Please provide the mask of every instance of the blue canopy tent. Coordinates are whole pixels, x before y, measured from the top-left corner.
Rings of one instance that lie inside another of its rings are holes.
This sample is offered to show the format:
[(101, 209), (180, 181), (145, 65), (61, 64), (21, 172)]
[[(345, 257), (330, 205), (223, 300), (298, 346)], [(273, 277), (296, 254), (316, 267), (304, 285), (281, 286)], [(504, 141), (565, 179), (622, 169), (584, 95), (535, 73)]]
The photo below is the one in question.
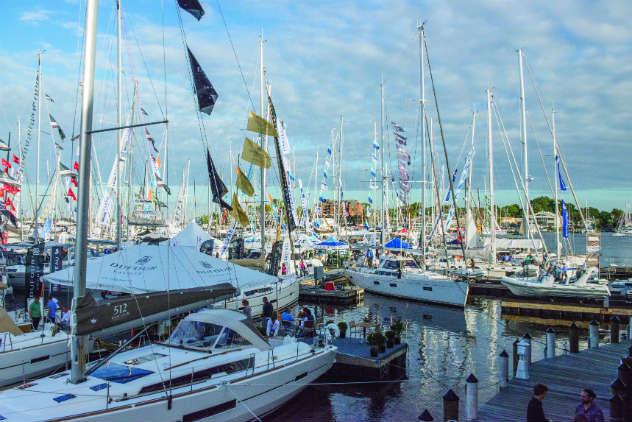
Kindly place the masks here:
[(385, 248), (394, 249), (412, 249), (411, 245), (403, 241), (399, 238), (395, 238), (385, 244)]
[(314, 246), (314, 249), (337, 250), (342, 250), (347, 249), (349, 248), (347, 244), (343, 242), (339, 241), (333, 237), (331, 237), (319, 243)]

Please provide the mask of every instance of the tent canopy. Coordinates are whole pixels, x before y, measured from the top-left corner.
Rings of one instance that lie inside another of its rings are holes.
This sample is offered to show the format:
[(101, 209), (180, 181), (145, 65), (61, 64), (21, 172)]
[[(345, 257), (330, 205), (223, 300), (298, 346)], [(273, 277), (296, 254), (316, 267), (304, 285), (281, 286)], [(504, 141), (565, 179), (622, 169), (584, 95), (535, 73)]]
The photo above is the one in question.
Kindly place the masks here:
[(339, 241), (333, 237), (331, 237), (315, 245), (315, 249), (348, 249), (348, 245), (346, 243)]
[[(197, 251), (194, 247), (138, 244), (114, 253), (88, 260), (86, 271), (86, 289), (107, 290), (134, 294), (175, 290), (184, 290), (211, 286), (216, 284), (229, 283), (237, 287), (246, 285), (275, 283), (276, 277), (223, 261)], [(71, 287), (74, 277), (74, 265), (42, 277), (47, 282)]]
[(192, 222), (186, 226), (186, 227), (170, 240), (170, 246), (184, 246), (195, 247), (199, 249), (200, 245), (204, 242), (211, 239), (211, 236), (206, 232), (195, 222)]
[(393, 239), (387, 243), (385, 245), (386, 248), (399, 249), (412, 249), (411, 245), (403, 241), (399, 238), (395, 238)]

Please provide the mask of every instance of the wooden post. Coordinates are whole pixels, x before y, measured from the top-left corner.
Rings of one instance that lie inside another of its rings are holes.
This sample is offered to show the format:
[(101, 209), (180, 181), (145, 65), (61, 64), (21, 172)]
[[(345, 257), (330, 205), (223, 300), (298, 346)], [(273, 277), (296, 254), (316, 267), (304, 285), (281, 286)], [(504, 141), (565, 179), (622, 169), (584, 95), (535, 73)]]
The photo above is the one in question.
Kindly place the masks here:
[(518, 366), (516, 372), (515, 378), (527, 380), (530, 376), (529, 371), (529, 366), (527, 353), (528, 353), (529, 344), (527, 340), (523, 338), (517, 345), (519, 359)]
[(589, 327), (589, 348), (594, 349), (595, 349), (599, 347), (599, 323), (595, 320), (593, 319), (590, 324)]
[(458, 421), (459, 417), (459, 398), (453, 390), (449, 389), (447, 393), (443, 397), (444, 422), (451, 420)]
[(476, 377), (471, 373), (466, 380), (466, 408), (465, 406), (466, 421), (470, 422), (476, 420), (478, 416), (478, 381)]
[(628, 327), (628, 341), (632, 341), (632, 315), (629, 316)]
[(507, 385), (508, 381), (508, 372), (509, 368), (508, 359), (508, 353), (504, 350), (499, 355), (500, 359), (499, 368), (499, 387), (504, 389)]
[(552, 327), (548, 327), (546, 331), (546, 359), (550, 359), (555, 357), (555, 347), (556, 349), (555, 337), (556, 337), (554, 329)]
[(528, 347), (526, 351), (526, 357), (528, 365), (530, 366), (532, 362), (532, 354), (531, 349), (532, 351), (531, 344), (532, 344), (531, 337), (529, 333), (525, 333), (524, 337), (523, 335), (523, 340), (524, 340), (528, 343)]
[(517, 346), (520, 340), (518, 339), (516, 339), (513, 343), (513, 376), (515, 376), (517, 369), (518, 363), (518, 359), (519, 361), (517, 350)]
[(569, 329), (569, 352), (572, 353), (578, 353), (579, 351), (579, 330), (574, 321), (570, 326)]
[(614, 344), (618, 344), (619, 342), (619, 335), (620, 321), (618, 317), (614, 316), (610, 321), (610, 342)]
[(428, 410), (429, 409), (425, 409), (422, 413), (418, 418), (419, 421), (428, 422), (434, 421), (434, 419)]

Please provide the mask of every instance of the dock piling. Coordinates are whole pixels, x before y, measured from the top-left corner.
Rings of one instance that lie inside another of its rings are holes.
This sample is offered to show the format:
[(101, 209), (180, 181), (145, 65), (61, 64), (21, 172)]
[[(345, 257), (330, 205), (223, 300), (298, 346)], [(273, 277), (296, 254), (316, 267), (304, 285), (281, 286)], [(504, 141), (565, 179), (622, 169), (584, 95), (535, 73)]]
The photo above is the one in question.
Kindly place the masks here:
[(574, 321), (570, 326), (569, 329), (569, 352), (572, 353), (579, 353), (579, 329), (575, 323)]
[(434, 419), (428, 410), (429, 409), (424, 409), (424, 410), (420, 416), (418, 418), (419, 421), (428, 422), (434, 421)]
[(555, 339), (556, 341), (556, 335), (554, 330), (552, 327), (548, 327), (546, 331), (546, 347), (545, 356), (547, 359), (554, 358), (556, 353), (555, 352), (556, 344)]
[(466, 404), (465, 408), (466, 420), (468, 422), (476, 420), (478, 416), (478, 379), (473, 375), (475, 374), (470, 374), (466, 380)]
[(507, 385), (508, 381), (508, 372), (509, 368), (508, 355), (504, 349), (499, 355), (500, 359), (499, 370), (499, 387), (504, 389)]
[(526, 357), (528, 365), (531, 365), (532, 361), (532, 349), (531, 344), (532, 346), (532, 341), (531, 337), (529, 333), (525, 333), (524, 337), (523, 338), (528, 344), (528, 346), (526, 352)]
[(530, 345), (527, 340), (523, 338), (517, 345), (517, 351), (519, 359), (517, 368), (515, 378), (525, 380), (529, 379), (529, 366), (527, 353)]
[(589, 327), (589, 348), (594, 349), (595, 349), (599, 347), (599, 323), (595, 320), (593, 319), (590, 324)]
[(519, 357), (518, 358), (517, 346), (520, 340), (518, 339), (516, 339), (513, 343), (513, 376), (515, 376), (516, 375)]
[(632, 314), (630, 317), (629, 315), (628, 326), (628, 340), (632, 341)]
[(619, 342), (619, 334), (620, 322), (619, 318), (616, 316), (611, 319), (610, 324), (610, 342), (616, 344), (620, 343)]
[(447, 393), (443, 397), (444, 422), (450, 421), (451, 420), (458, 421), (459, 417), (459, 398), (453, 390), (449, 389)]

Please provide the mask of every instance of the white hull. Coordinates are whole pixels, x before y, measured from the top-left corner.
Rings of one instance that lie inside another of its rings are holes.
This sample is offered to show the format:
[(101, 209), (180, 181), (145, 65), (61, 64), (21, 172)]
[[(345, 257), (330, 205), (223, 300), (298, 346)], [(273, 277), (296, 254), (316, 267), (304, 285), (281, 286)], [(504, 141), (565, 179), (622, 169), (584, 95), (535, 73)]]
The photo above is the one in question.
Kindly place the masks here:
[(467, 301), (469, 286), (466, 282), (455, 281), (445, 278), (433, 273), (404, 273), (401, 279), (391, 275), (377, 274), (372, 271), (345, 270), (346, 277), (354, 284), (372, 293), (406, 299), (459, 307), (464, 307)]
[(587, 298), (598, 299), (611, 296), (607, 286), (596, 284), (585, 284), (581, 285), (554, 283), (540, 282), (536, 279), (527, 279), (513, 278), (505, 277), (500, 282), (511, 291), (511, 293), (517, 296), (536, 297), (558, 297)]
[(242, 301), (244, 299), (248, 300), (250, 306), (252, 311), (252, 317), (255, 318), (261, 317), (263, 312), (263, 297), (267, 297), (276, 311), (278, 299), (278, 308), (281, 310), (289, 307), (298, 301), (299, 295), (299, 282), (298, 278), (292, 275), (284, 278), (276, 284), (246, 285), (240, 287), (240, 294), (230, 299), (214, 304), (226, 309), (239, 311), (243, 308)]
[(50, 330), (47, 330), (43, 337), (41, 331), (28, 333), (18, 336), (14, 336), (7, 333), (1, 333), (0, 338), (3, 342), (0, 346), (0, 386), (5, 386), (32, 379), (39, 376), (48, 374), (62, 367), (70, 360), (69, 337), (63, 332), (59, 333), (54, 337), (50, 335)]

